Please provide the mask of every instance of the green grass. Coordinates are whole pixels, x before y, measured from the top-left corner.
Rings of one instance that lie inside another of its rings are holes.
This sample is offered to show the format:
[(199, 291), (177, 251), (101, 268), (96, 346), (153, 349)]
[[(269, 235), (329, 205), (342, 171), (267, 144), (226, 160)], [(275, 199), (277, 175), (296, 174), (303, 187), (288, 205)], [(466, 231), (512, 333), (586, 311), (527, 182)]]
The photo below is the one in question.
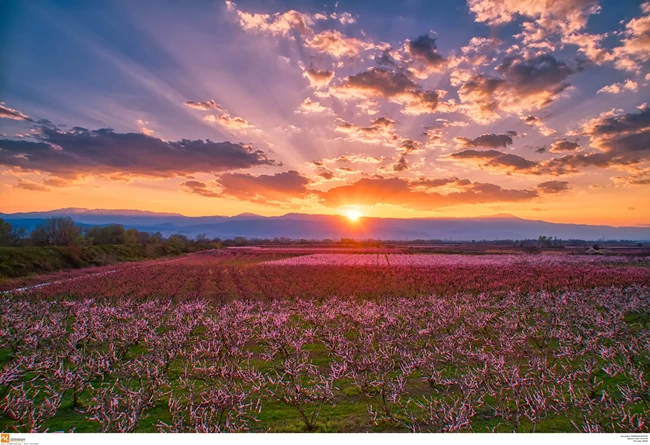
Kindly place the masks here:
[(0, 279), (15, 278), (47, 273), (69, 269), (77, 269), (86, 267), (107, 265), (120, 262), (133, 261), (138, 261), (177, 254), (178, 252), (164, 245), (105, 245), (101, 246), (75, 247), (0, 247)]

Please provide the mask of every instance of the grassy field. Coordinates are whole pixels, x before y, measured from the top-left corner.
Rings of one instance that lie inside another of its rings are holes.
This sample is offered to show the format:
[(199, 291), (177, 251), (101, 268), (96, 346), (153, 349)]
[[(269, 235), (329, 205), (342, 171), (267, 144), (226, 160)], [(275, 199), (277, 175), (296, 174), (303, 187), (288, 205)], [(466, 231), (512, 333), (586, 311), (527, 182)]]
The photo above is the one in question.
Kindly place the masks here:
[(78, 269), (87, 267), (107, 265), (120, 262), (137, 261), (179, 254), (179, 252), (163, 245), (106, 245), (102, 246), (72, 247), (0, 247), (0, 280), (53, 272), (61, 270)]

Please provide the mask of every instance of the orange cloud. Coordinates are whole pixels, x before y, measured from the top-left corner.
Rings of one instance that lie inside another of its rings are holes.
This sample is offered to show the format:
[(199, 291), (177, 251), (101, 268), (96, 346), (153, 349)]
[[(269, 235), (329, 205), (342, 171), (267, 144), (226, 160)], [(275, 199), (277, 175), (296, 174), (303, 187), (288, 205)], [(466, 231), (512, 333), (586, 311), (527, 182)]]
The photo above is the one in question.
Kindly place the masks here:
[(215, 110), (223, 110), (223, 108), (213, 100), (204, 101), (200, 102), (188, 100), (183, 103), (188, 106), (195, 109), (204, 111)]
[(470, 139), (463, 137), (458, 137), (454, 138), (454, 141), (464, 147), (474, 147), (505, 148), (513, 143), (513, 139), (512, 138), (518, 135), (516, 131), (509, 131), (504, 134), (484, 134), (474, 139)]
[[(497, 202), (514, 202), (529, 201), (539, 196), (537, 190), (512, 190), (504, 189), (497, 185), (491, 184), (466, 181), (461, 182), (454, 178), (461, 191), (444, 194), (436, 192), (430, 192), (419, 190), (425, 184), (421, 181), (410, 182), (406, 180), (397, 178), (378, 178), (374, 179), (363, 178), (353, 184), (333, 188), (325, 192), (317, 193), (323, 205), (334, 208), (357, 205), (372, 206), (382, 204), (399, 206), (415, 210), (433, 210), (438, 208), (458, 205)], [(441, 183), (437, 186), (446, 185)]]
[(310, 82), (313, 87), (322, 87), (326, 86), (330, 83), (334, 76), (334, 71), (325, 70), (309, 69), (304, 72), (304, 76), (309, 79)]
[(622, 83), (616, 83), (603, 87), (597, 91), (597, 94), (603, 93), (618, 94), (625, 91), (637, 91), (638, 87), (638, 83), (629, 79)]
[(580, 30), (585, 27), (589, 16), (599, 11), (598, 0), (542, 0), (523, 2), (519, 0), (467, 0), (470, 11), (475, 14), (476, 22), (482, 22), (492, 25), (499, 25), (511, 22), (518, 16), (534, 19), (536, 27), (545, 30), (545, 32), (559, 32), (564, 34)]
[(640, 64), (650, 60), (650, 2), (646, 2), (641, 5), (642, 10), (645, 15), (630, 20), (626, 25), (625, 36), (627, 37), (621, 40), (622, 45), (613, 49), (613, 55), (618, 59), (616, 63), (616, 68), (632, 71), (639, 71), (641, 68)]
[(520, 117), (520, 120), (525, 124), (537, 128), (542, 135), (547, 136), (551, 136), (557, 133), (555, 130), (548, 127), (540, 118), (531, 115), (524, 117)]
[(437, 52), (436, 40), (427, 34), (424, 34), (413, 40), (407, 40), (404, 46), (405, 52), (411, 57), (409, 70), (416, 78), (425, 79), (434, 73), (443, 71), (446, 67), (446, 59)]
[(255, 175), (240, 173), (229, 173), (223, 174), (218, 178), (216, 182), (221, 188), (221, 194), (227, 197), (265, 204), (284, 203), (291, 201), (292, 199), (303, 198), (312, 193), (307, 187), (311, 181), (306, 177), (295, 171), (291, 170), (287, 172), (270, 175)]
[(189, 193), (197, 194), (201, 196), (212, 198), (218, 198), (222, 197), (218, 189), (214, 188), (216, 184), (214, 181), (210, 183), (206, 183), (199, 181), (194, 180), (190, 181), (182, 182), (181, 186)]
[(424, 90), (402, 72), (392, 72), (382, 68), (371, 68), (370, 70), (347, 77), (341, 84), (335, 87), (333, 93), (342, 98), (347, 98), (351, 97), (368, 99), (381, 98), (402, 105), (404, 114), (422, 114), (433, 113), (439, 108), (449, 111), (453, 108), (451, 104), (439, 101), (446, 92), (439, 90)]
[(321, 105), (320, 103), (309, 98), (306, 98), (300, 106), (296, 112), (303, 113), (322, 113), (333, 114), (333, 110), (331, 108)]
[[(233, 116), (223, 107), (219, 105), (213, 100), (201, 102), (189, 101), (190, 100), (184, 102), (188, 107), (203, 111), (214, 110), (218, 113), (204, 116), (204, 120), (208, 122), (217, 124), (229, 130), (245, 133), (248, 132), (257, 132), (261, 131), (257, 127), (241, 117)], [(143, 131), (145, 134), (152, 135), (147, 133)]]
[(52, 190), (51, 187), (28, 180), (23, 179), (19, 179), (19, 181), (13, 186), (16, 188), (21, 188), (27, 190), (33, 191), (48, 192)]
[(457, 77), (456, 83), (461, 84), (458, 93), (461, 103), (460, 109), (476, 122), (487, 123), (494, 121), (504, 114), (520, 114), (527, 111), (542, 109), (555, 101), (559, 94), (566, 90), (571, 85), (565, 80), (576, 71), (565, 63), (557, 60), (551, 55), (541, 55), (528, 59), (510, 56), (506, 57), (496, 69), (504, 77), (493, 77), (482, 74)]
[(361, 127), (345, 121), (341, 119), (337, 119), (336, 131), (347, 135), (350, 140), (372, 144), (394, 145), (399, 138), (394, 129), (396, 121), (383, 117), (372, 120), (370, 127)]
[(536, 186), (540, 192), (547, 194), (556, 194), (564, 192), (569, 190), (569, 183), (566, 181), (549, 181), (541, 183)]
[(374, 43), (346, 36), (336, 30), (326, 30), (306, 40), (305, 45), (309, 48), (319, 52), (328, 54), (336, 58), (341, 58), (346, 57), (351, 58), (359, 56), (361, 52), (377, 48)]
[(558, 140), (553, 142), (550, 149), (550, 152), (557, 153), (565, 152), (574, 151), (580, 148), (579, 144), (575, 142), (566, 140)]
[(4, 102), (0, 102), (0, 118), (15, 120), (20, 120), (31, 121), (31, 119), (25, 114), (21, 112), (5, 106)]
[(239, 24), (244, 30), (248, 31), (268, 33), (274, 35), (285, 36), (292, 32), (304, 35), (308, 35), (312, 34), (311, 26), (313, 25), (316, 17), (293, 10), (288, 11), (284, 13), (268, 14), (249, 13), (239, 10), (234, 2), (226, 1), (226, 6), (228, 10), (234, 12), (237, 18)]
[(215, 123), (221, 125), (221, 126), (230, 130), (242, 132), (253, 131), (259, 131), (256, 126), (253, 125), (244, 119), (240, 117), (234, 117), (227, 113), (221, 114), (214, 114), (205, 116), (203, 119), (211, 123)]
[(520, 156), (495, 150), (465, 150), (451, 154), (447, 158), (455, 161), (472, 164), (497, 172), (516, 173), (527, 175), (552, 175), (556, 176), (574, 173), (578, 172), (577, 167), (585, 164), (566, 162), (556, 159), (541, 163), (526, 159)]

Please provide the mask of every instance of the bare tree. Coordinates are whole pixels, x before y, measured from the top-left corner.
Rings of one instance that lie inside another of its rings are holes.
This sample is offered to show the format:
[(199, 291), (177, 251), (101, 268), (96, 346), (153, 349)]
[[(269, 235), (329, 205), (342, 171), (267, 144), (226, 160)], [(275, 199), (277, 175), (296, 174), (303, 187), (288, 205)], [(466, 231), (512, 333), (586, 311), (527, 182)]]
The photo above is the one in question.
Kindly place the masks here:
[(0, 220), (0, 245), (5, 246), (11, 246), (16, 245), (23, 236), (25, 232), (23, 228), (13, 228), (11, 224), (1, 219)]
[(32, 243), (36, 245), (47, 246), (66, 246), (74, 244), (81, 233), (81, 228), (69, 217), (61, 217), (48, 219), (33, 230), (30, 236)]

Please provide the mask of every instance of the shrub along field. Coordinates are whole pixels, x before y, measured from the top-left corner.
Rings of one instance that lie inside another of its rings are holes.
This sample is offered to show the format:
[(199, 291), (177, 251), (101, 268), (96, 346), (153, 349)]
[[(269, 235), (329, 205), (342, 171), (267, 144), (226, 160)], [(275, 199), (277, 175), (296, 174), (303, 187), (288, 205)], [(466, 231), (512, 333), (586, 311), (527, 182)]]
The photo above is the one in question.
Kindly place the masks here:
[(5, 279), (52, 272), (60, 270), (77, 269), (86, 267), (108, 265), (120, 262), (135, 261), (180, 254), (180, 250), (164, 245), (147, 244), (139, 245), (122, 245), (74, 246), (69, 247), (63, 246), (15, 247), (0, 247), (0, 280)]
[(325, 432), (407, 431), (420, 432), (647, 432), (650, 424), (650, 270), (645, 260), (561, 260), (532, 256), (521, 261), (503, 256), (488, 259), (446, 256), (390, 262), (391, 255), (380, 265), (369, 260), (341, 259), (344, 264), (311, 265), (307, 256), (285, 265), (282, 254), (221, 252), (217, 254), (195, 254), (177, 260), (85, 276), (71, 276), (58, 283), (0, 297), (0, 429), (5, 431), (160, 432), (320, 431)]
[(175, 255), (213, 248), (219, 245), (219, 240), (210, 240), (204, 235), (199, 235), (193, 240), (182, 234), (174, 234), (166, 238), (159, 233), (151, 234), (117, 224), (102, 226), (80, 227), (70, 217), (48, 218), (31, 231), (28, 236), (24, 229), (13, 227), (10, 223), (0, 219), (0, 286), (9, 279), (49, 273), (64, 270), (80, 269), (92, 266), (102, 266), (122, 262), (129, 262)]

